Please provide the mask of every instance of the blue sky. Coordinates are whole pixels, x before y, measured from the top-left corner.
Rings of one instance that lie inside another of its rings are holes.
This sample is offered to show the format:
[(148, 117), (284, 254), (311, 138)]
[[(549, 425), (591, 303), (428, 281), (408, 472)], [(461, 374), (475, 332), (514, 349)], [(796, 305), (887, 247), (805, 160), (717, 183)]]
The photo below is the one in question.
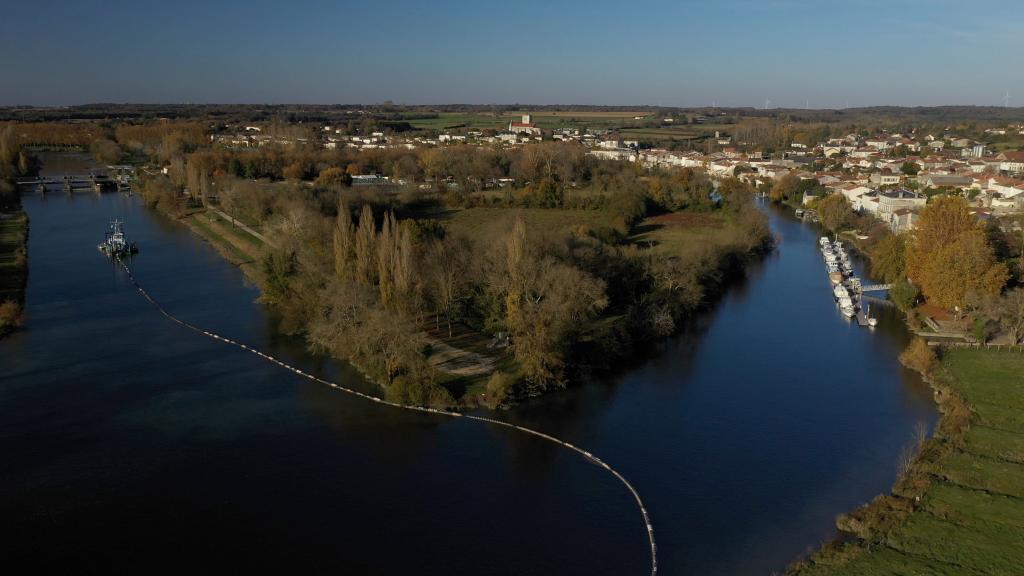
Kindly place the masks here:
[(700, 106), (762, 106), (767, 98), (773, 107), (834, 107), (877, 105), (1000, 104), (1008, 91), (1013, 105), (1024, 106), (1024, 2), (993, 0), (829, 0), (617, 1), (302, 1), (63, 1), (37, 0), (33, 2), (6, 2), (0, 17), (0, 104), (60, 105), (92, 102), (373, 103), (496, 103)]

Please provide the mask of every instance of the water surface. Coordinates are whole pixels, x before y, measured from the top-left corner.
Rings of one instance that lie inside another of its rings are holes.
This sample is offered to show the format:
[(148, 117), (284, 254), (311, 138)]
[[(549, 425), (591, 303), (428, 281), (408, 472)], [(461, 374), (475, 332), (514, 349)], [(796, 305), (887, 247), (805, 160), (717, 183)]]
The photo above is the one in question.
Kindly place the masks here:
[[(3, 545), (9, 562), (31, 560), (38, 571), (64, 569), (80, 572), (211, 570), (215, 569), (363, 574), (646, 574), (649, 560), (643, 524), (631, 496), (606, 472), (547, 442), (476, 423), (398, 411), (340, 394), (175, 325), (156, 313), (96, 249), (110, 217), (122, 217), (141, 250), (132, 267), (151, 295), (180, 318), (265, 350), (298, 367), (368, 391), (374, 388), (344, 364), (312, 356), (299, 341), (276, 333), (273, 315), (257, 302), (258, 290), (189, 231), (123, 195), (57, 194), (24, 198), (31, 221), (26, 328), (0, 344), (0, 513), (15, 530)], [(935, 421), (929, 390), (895, 360), (908, 336), (894, 312), (881, 309), (878, 329), (859, 328), (838, 315), (816, 247), (816, 231), (780, 213), (769, 212), (781, 241), (777, 252), (758, 265), (688, 332), (658, 345), (623, 373), (527, 404), (499, 415), (557, 435), (604, 458), (633, 482), (653, 515), (662, 574), (767, 574), (834, 534), (834, 517), (888, 490), (895, 478), (898, 456), (917, 423)], [(74, 171), (74, 164), (48, 165), (51, 170)]]

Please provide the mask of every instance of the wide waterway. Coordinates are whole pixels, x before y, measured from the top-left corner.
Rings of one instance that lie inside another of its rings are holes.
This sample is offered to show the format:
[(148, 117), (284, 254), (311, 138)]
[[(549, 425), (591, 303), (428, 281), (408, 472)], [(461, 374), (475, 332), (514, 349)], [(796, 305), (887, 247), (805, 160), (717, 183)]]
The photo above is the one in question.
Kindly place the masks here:
[[(277, 334), (274, 320), (244, 276), (189, 231), (120, 194), (57, 193), (23, 199), (31, 220), (26, 328), (0, 343), (0, 513), (6, 522), (5, 560), (39, 572), (61, 568), (74, 572), (243, 570), (357, 574), (647, 574), (650, 564), (645, 531), (631, 494), (602, 469), (549, 442), (477, 422), (395, 410), (342, 394), (182, 328), (157, 313), (95, 248), (111, 218), (121, 217), (142, 251), (132, 264), (136, 277), (156, 299), (179, 318), (264, 350), (309, 372), (367, 391), (375, 389), (345, 364), (312, 356), (298, 340)], [(817, 248), (818, 232), (785, 214), (769, 210), (779, 249), (757, 266), (689, 331), (656, 347), (622, 372), (496, 415), (558, 436), (599, 455), (635, 484), (652, 515), (662, 574), (767, 574), (834, 535), (834, 517), (888, 491), (896, 476), (898, 456), (919, 422), (935, 422), (930, 390), (896, 360), (908, 336), (895, 312), (878, 307), (879, 327), (863, 329), (839, 316)], [(48, 163), (51, 174), (77, 167)]]

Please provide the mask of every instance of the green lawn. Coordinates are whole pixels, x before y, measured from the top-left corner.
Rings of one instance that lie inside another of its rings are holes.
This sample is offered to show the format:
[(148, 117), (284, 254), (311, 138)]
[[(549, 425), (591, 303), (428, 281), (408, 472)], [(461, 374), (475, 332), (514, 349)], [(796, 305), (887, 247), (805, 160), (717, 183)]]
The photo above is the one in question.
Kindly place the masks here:
[(670, 127), (660, 127), (627, 128), (618, 132), (623, 139), (632, 139), (644, 141), (673, 140), (671, 139), (684, 140), (696, 140), (708, 136), (697, 127), (681, 126), (679, 127), (674, 126)]
[(187, 217), (188, 221), (195, 231), (212, 245), (223, 255), (230, 261), (238, 265), (250, 263), (254, 260), (251, 255), (241, 250), (232, 242), (221, 234), (209, 221), (203, 214), (194, 214)]
[(870, 541), (827, 549), (817, 555), (813, 563), (794, 570), (797, 574), (818, 575), (966, 574), (1024, 574), (1024, 353), (981, 350), (952, 350), (945, 355), (940, 378), (962, 396), (973, 412), (969, 428), (962, 434), (937, 434), (933, 458), (924, 458), (918, 465), (928, 479), (919, 506), (889, 529), (876, 529)]
[(678, 255), (689, 250), (704, 246), (724, 244), (735, 238), (736, 231), (727, 217), (720, 214), (688, 212), (678, 212), (647, 218), (637, 226), (631, 240), (640, 246), (647, 247), (654, 251)]
[(615, 217), (606, 211), (598, 210), (546, 209), (519, 209), (479, 207), (461, 210), (444, 215), (441, 219), (447, 222), (452, 232), (464, 235), (473, 240), (483, 240), (507, 237), (507, 232), (517, 216), (522, 217), (530, 230), (556, 232), (569, 231), (579, 226), (594, 228), (611, 227), (615, 226)]
[(1010, 150), (1019, 150), (1024, 149), (1024, 137), (1009, 137), (1004, 141), (992, 143), (989, 147), (993, 152), (1000, 152)]

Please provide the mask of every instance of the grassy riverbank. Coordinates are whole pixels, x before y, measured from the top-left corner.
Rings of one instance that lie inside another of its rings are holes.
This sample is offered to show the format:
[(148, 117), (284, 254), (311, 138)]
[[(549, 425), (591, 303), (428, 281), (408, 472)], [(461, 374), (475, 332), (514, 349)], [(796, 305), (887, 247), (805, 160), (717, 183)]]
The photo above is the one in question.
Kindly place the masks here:
[(22, 211), (0, 213), (0, 338), (20, 324), (22, 320), (22, 312), (21, 308), (24, 298), (24, 289), (27, 277), (27, 250), (28, 216)]
[(263, 251), (263, 242), (245, 231), (241, 228), (232, 224), (211, 211), (196, 211), (183, 216), (180, 220), (194, 232), (205, 240), (226, 259), (230, 262), (240, 267), (247, 276), (254, 281), (259, 281), (257, 263)]
[(790, 571), (801, 576), (887, 575), (892, 574), (1016, 574), (1024, 564), (1024, 353), (961, 349), (948, 351), (931, 378), (943, 416), (932, 438), (924, 444), (919, 456), (896, 485), (892, 495), (880, 496), (871, 504), (839, 519), (839, 527), (857, 538), (851, 542), (830, 544)]

